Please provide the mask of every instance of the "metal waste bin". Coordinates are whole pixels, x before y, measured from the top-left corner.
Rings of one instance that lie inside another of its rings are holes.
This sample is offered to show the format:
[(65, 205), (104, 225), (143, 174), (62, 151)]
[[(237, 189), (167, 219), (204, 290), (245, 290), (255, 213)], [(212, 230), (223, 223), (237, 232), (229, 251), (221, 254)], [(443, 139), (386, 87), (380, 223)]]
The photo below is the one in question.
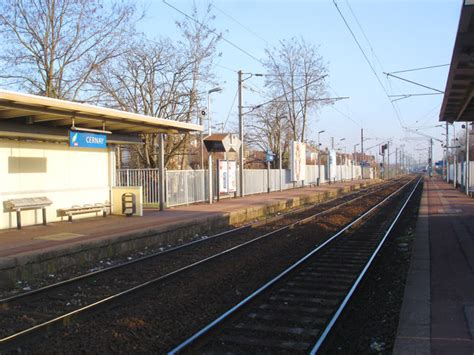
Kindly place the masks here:
[(135, 214), (136, 212), (136, 198), (135, 194), (131, 193), (124, 193), (122, 196), (122, 213), (127, 216), (131, 216)]

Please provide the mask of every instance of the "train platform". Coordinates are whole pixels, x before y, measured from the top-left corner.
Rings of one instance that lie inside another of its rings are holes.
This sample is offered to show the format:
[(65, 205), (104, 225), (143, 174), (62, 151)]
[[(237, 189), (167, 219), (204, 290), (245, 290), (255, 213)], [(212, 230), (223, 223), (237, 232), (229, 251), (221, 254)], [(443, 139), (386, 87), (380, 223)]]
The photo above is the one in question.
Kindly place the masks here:
[(356, 180), (315, 187), (311, 186), (266, 194), (251, 195), (240, 198), (223, 199), (213, 204), (197, 204), (172, 208), (161, 211), (154, 209), (145, 209), (144, 217), (131, 217), (113, 216), (79, 219), (72, 222), (66, 221), (26, 227), (19, 229), (0, 230), (0, 287), (9, 288), (18, 280), (27, 280), (41, 274), (53, 273), (62, 268), (118, 255), (125, 255), (131, 251), (150, 246), (156, 247), (177, 244), (205, 235), (213, 229), (225, 228), (230, 225), (237, 225), (259, 219), (271, 214), (311, 203), (322, 202), (367, 185), (377, 183), (377, 180)]
[(474, 200), (439, 178), (425, 179), (424, 190), (422, 195), (411, 262), (394, 350), (394, 354), (474, 354)]

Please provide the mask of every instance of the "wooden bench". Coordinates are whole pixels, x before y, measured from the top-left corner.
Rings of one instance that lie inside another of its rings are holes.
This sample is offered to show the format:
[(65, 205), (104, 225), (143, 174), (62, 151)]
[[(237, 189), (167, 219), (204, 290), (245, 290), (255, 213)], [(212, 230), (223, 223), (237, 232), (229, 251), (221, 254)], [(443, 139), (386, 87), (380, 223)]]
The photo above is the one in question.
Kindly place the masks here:
[(21, 211), (27, 210), (31, 210), (42, 209), (43, 225), (47, 225), (46, 218), (46, 209), (45, 207), (50, 205), (53, 203), (46, 197), (33, 197), (31, 198), (11, 199), (3, 202), (4, 210), (6, 212), (16, 212), (17, 222), (17, 229), (21, 229)]
[(72, 216), (78, 214), (95, 213), (102, 212), (103, 217), (106, 217), (108, 208), (109, 210), (111, 206), (108, 202), (104, 203), (86, 204), (82, 206), (75, 205), (70, 208), (62, 208), (57, 210), (57, 214), (59, 217), (68, 216), (68, 221), (72, 223)]

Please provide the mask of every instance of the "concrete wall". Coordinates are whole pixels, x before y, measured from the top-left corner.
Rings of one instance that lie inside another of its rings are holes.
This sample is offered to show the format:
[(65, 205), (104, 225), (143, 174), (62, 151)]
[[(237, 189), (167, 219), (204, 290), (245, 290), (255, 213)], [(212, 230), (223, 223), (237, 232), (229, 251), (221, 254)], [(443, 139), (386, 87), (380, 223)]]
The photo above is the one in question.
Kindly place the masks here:
[[(75, 148), (71, 148), (64, 143), (29, 142), (10, 140), (0, 140), (0, 229), (16, 228), (16, 214), (4, 212), (2, 202), (9, 199), (46, 196), (54, 203), (47, 208), (47, 218), (48, 222), (61, 220), (56, 211), (59, 208), (66, 208), (76, 205), (99, 203), (110, 201), (110, 188), (114, 182), (115, 155), (111, 147), (107, 150)], [(22, 225), (40, 224), (42, 220), (41, 210), (22, 211)], [(77, 218), (91, 217), (91, 213), (77, 216)], [(40, 158), (38, 159), (22, 159), (24, 158)]]

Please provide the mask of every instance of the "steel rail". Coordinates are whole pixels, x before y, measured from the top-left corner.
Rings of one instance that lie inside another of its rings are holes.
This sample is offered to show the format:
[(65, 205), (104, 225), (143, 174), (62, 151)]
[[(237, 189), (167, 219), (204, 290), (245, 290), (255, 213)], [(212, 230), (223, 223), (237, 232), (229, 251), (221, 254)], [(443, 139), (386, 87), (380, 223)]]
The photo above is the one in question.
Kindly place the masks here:
[[(16, 301), (22, 298), (34, 295), (89, 278), (128, 266), (183, 249), (201, 243), (207, 242), (220, 237), (246, 229), (269, 224), (293, 214), (302, 213), (311, 209), (315, 206), (313, 203), (312, 205), (296, 209), (286, 213), (283, 213), (277, 216), (273, 216), (262, 221), (251, 223), (235, 228), (224, 231), (203, 239), (196, 240), (186, 243), (158, 252), (154, 253), (115, 265), (91, 272), (83, 274), (29, 291), (24, 292), (1, 299), (0, 300), (0, 306), (9, 302)], [(363, 190), (325, 201), (325, 203), (333, 202), (338, 199), (344, 197), (350, 197), (350, 196), (361, 192), (366, 193), (352, 199), (334, 207), (341, 207), (348, 203), (359, 199), (374, 191), (368, 191)], [(375, 191), (377, 191), (387, 186), (386, 185), (375, 185)], [(313, 215), (307, 218), (310, 219), (315, 218)]]
[(199, 243), (208, 241), (232, 233), (248, 228), (252, 228), (253, 224), (248, 224), (243, 226), (221, 232), (204, 239), (195, 240), (188, 243), (183, 244), (158, 252), (154, 253), (132, 260), (128, 261), (102, 269), (87, 273), (65, 280), (29, 291), (25, 292), (5, 298), (0, 299), (0, 305), (9, 302), (19, 300), (19, 299), (46, 291), (75, 282), (118, 269), (150, 259), (194, 245)]
[(387, 239), (395, 225), (398, 221), (405, 208), (411, 199), (416, 190), (419, 185), (422, 178), (420, 177), (418, 181), (396, 216), (387, 230), (382, 239), (375, 250), (356, 280), (346, 296), (326, 327), (324, 331), (312, 349), (310, 353), (312, 355), (316, 354), (323, 344), (331, 330), (334, 325), (349, 301), (353, 295), (370, 266)]
[(414, 178), (389, 195), (380, 202), (359, 216), (354, 220), (345, 226), (324, 242), (307, 254), (302, 258), (275, 277), (234, 306), (213, 321), (168, 352), (168, 355), (174, 355), (185, 348), (199, 338), (206, 334), (217, 325), (234, 313), (274, 284), (307, 260), (347, 230), (377, 209), (411, 183), (417, 178)]
[[(386, 187), (388, 187), (384, 185), (374, 191), (367, 193), (332, 207), (326, 210), (319, 212), (314, 215), (292, 223), (264, 234), (258, 237), (240, 244), (178, 269), (154, 279), (148, 281), (90, 304), (49, 320), (0, 339), (0, 346), (6, 344), (19, 338), (63, 321), (68, 322), (71, 318), (91, 309), (96, 308), (107, 303), (120, 298), (137, 291), (153, 285), (187, 270), (227, 254), (231, 252), (258, 241), (262, 239), (292, 228), (297, 225), (306, 223), (315, 218), (326, 214), (347, 204), (355, 201)], [(238, 228), (242, 229), (251, 227), (253, 225), (249, 225)], [(74, 280), (85, 278), (83, 274)], [(185, 246), (185, 244), (174, 248), (175, 250)], [(228, 231), (225, 231), (215, 236), (220, 236)], [(128, 265), (139, 260), (137, 259), (128, 263)], [(71, 282), (68, 279), (63, 284)], [(173, 250), (169, 249), (164, 252), (169, 252)], [(110, 268), (98, 271), (111, 270)], [(144, 257), (146, 258), (152, 257), (151, 255)], [(115, 267), (120, 267), (123, 265), (118, 265)], [(191, 243), (202, 241), (198, 240)], [(39, 289), (35, 292), (38, 293)]]

